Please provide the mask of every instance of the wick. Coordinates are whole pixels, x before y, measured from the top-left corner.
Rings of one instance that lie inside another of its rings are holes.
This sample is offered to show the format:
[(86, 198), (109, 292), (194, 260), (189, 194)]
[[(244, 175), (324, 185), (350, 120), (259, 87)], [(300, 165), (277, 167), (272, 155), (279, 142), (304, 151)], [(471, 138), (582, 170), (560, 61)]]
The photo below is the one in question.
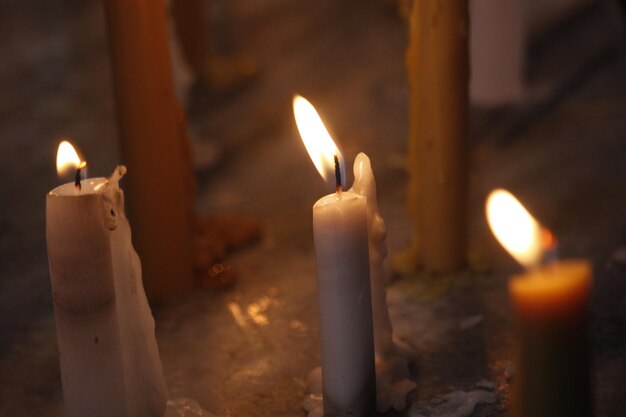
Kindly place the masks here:
[(340, 168), (339, 160), (337, 155), (334, 155), (335, 174), (336, 182), (336, 189), (337, 193), (341, 193), (342, 191), (341, 171)]
[(554, 262), (558, 260), (558, 241), (555, 235), (548, 230), (543, 228), (541, 238), (542, 254), (542, 258), (539, 264), (545, 265)]
[(86, 166), (86, 162), (82, 161), (77, 167), (76, 169), (75, 176), (75, 186), (78, 190), (82, 190), (81, 179), (81, 170)]

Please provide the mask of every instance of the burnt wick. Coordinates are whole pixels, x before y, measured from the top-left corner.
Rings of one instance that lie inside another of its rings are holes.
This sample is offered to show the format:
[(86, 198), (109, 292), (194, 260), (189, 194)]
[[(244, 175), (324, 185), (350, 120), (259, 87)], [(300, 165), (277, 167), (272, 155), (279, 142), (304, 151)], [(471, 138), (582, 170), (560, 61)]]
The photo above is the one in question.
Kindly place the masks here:
[(342, 191), (342, 184), (341, 171), (338, 156), (334, 155), (335, 174), (336, 184), (336, 189), (337, 193), (341, 193)]
[(81, 170), (86, 166), (86, 162), (82, 161), (77, 167), (76, 169), (75, 176), (75, 186), (78, 190), (82, 190), (81, 179)]

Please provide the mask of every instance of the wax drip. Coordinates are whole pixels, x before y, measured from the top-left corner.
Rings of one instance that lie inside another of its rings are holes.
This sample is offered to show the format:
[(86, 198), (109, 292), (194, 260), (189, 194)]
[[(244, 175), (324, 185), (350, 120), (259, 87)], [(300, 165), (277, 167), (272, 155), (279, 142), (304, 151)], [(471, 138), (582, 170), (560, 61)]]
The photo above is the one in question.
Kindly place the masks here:
[(555, 235), (550, 231), (546, 229), (542, 229), (541, 235), (541, 239), (542, 255), (539, 261), (539, 265), (544, 265), (549, 264), (555, 262), (559, 259), (559, 248), (558, 241)]
[(102, 192), (104, 205), (104, 212), (106, 224), (109, 230), (115, 230), (121, 217), (125, 217), (124, 212), (124, 196), (122, 191), (119, 187), (119, 181), (126, 173), (126, 167), (122, 165), (118, 165), (113, 172), (111, 176), (107, 179), (105, 187)]

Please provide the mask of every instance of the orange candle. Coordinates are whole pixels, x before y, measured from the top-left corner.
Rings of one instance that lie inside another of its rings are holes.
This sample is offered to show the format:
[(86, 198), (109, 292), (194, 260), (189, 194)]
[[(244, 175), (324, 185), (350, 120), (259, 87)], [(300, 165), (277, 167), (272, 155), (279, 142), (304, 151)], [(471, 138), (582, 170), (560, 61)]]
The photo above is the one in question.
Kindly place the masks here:
[(193, 205), (194, 181), (184, 115), (175, 97), (169, 52), (166, 10), (163, 0), (105, 0), (105, 7), (112, 65), (112, 71), (122, 158), (130, 173), (126, 181), (129, 215), (133, 225), (133, 242), (142, 260), (143, 277), (146, 291), (152, 300), (168, 299), (193, 287), (192, 241), (194, 216)]
[(527, 270), (523, 273), (512, 277), (509, 283), (509, 293), (514, 305), (518, 336), (518, 342), (515, 362), (511, 416), (520, 417), (591, 416), (589, 363), (587, 326), (588, 308), (592, 276), (590, 263), (585, 260), (565, 260), (542, 264), (542, 259), (554, 249), (554, 242), (549, 231), (543, 228), (510, 193), (503, 190), (495, 190), (489, 197), (487, 203), (487, 216), (492, 230), (500, 242)]

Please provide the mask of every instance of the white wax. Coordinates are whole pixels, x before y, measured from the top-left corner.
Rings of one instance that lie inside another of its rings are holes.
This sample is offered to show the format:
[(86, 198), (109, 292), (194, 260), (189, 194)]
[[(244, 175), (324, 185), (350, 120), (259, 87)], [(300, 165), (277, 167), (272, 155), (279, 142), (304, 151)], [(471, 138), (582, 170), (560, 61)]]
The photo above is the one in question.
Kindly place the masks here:
[(386, 298), (386, 276), (384, 266), (384, 261), (387, 255), (386, 238), (386, 224), (378, 212), (376, 184), (369, 158), (365, 153), (358, 153), (354, 163), (354, 171), (355, 181), (351, 190), (366, 197), (367, 203), (368, 230), (369, 242), (369, 256), (371, 280), (374, 338), (376, 354), (387, 358), (393, 349), (392, 334), (392, 326), (389, 316)]
[(119, 166), (110, 179), (98, 178), (81, 181), (82, 189), (77, 193), (73, 183), (65, 184), (51, 191), (47, 196), (46, 227), (50, 273), (53, 295), (64, 398), (65, 415), (69, 417), (161, 417), (165, 410), (167, 393), (154, 332), (154, 323), (142, 285), (140, 261), (131, 244), (130, 228), (124, 212), (123, 193), (117, 184), (126, 169)]
[(324, 416), (365, 416), (375, 412), (376, 390), (370, 280), (367, 211), (366, 198), (352, 192), (330, 194), (317, 201), (313, 208), (313, 223), (317, 268), (317, 286), (319, 307), (324, 409)]

